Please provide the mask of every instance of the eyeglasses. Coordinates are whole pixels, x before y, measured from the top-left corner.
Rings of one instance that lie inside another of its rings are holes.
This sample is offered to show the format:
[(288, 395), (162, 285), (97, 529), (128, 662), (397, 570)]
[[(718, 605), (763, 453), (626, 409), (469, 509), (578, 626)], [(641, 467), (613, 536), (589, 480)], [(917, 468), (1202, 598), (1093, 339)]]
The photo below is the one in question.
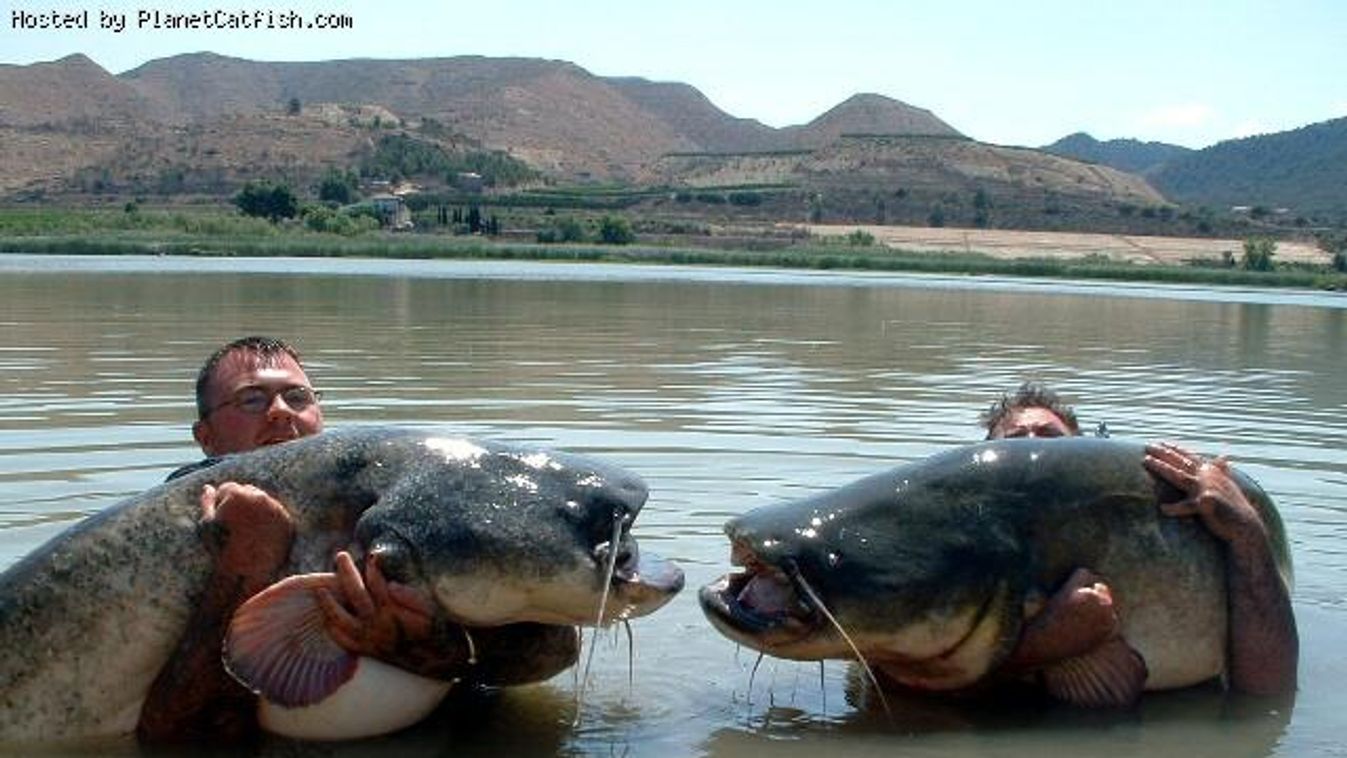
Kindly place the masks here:
[(320, 401), (323, 393), (306, 386), (293, 386), (278, 390), (269, 390), (258, 387), (252, 387), (241, 390), (233, 397), (208, 409), (207, 416), (227, 406), (233, 406), (247, 415), (262, 415), (270, 408), (275, 397), (279, 396), (288, 408), (297, 413), (303, 412)]

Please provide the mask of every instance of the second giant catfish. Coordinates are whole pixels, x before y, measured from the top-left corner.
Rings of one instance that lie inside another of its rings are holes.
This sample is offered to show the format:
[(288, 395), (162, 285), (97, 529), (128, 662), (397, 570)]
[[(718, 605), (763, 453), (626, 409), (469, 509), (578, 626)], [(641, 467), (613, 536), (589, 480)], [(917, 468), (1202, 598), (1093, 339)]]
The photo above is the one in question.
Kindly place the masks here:
[[(756, 509), (727, 523), (734, 561), (745, 568), (704, 588), (699, 598), (709, 619), (727, 637), (774, 656), (803, 660), (860, 657), (891, 680), (925, 690), (963, 690), (997, 680), (1029, 621), (1078, 568), (1090, 569), (1105, 580), (1115, 599), (1120, 633), (1128, 657), (1077, 670), (1059, 697), (1090, 704), (1126, 704), (1142, 690), (1180, 688), (1222, 675), (1227, 657), (1227, 592), (1223, 548), (1196, 519), (1164, 516), (1159, 503), (1180, 499), (1179, 491), (1151, 476), (1143, 465), (1144, 446), (1112, 439), (1010, 439), (958, 448), (805, 499)], [(1251, 480), (1235, 471), (1236, 481), (1263, 518), (1279, 571), (1289, 587), (1291, 562), (1281, 521), (1268, 496)]]

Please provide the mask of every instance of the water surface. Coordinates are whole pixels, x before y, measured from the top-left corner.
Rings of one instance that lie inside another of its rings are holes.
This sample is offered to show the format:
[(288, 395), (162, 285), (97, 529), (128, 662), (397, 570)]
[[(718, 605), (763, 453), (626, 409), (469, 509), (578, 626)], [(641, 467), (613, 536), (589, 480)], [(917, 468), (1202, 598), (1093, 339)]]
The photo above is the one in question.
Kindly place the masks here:
[[(595, 667), (577, 716), (574, 674), (488, 698), (454, 703), (439, 722), (388, 739), (298, 751), (344, 755), (370, 752), (685, 755), (945, 754), (1294, 755), (1334, 752), (1347, 723), (1347, 667), (1340, 654), (1347, 635), (1347, 381), (1347, 299), (1335, 294), (975, 278), (533, 263), (265, 259), (81, 258), (0, 255), (0, 567), (8, 564), (75, 521), (156, 484), (174, 467), (199, 456), (191, 439), (192, 384), (201, 360), (220, 343), (251, 332), (283, 336), (300, 346), (324, 400), (329, 426), (399, 423), (603, 455), (642, 474), (653, 493), (636, 526), (643, 548), (673, 558), (686, 569), (690, 589), (657, 614), (634, 623), (636, 666), (629, 679), (625, 635), (600, 634)], [(1297, 570), (1295, 604), (1302, 635), (1301, 691), (1293, 708), (1274, 709), (1203, 690), (1149, 697), (1137, 712), (1101, 714), (1023, 704), (991, 707), (895, 698), (887, 717), (848, 665), (763, 661), (725, 640), (703, 620), (694, 592), (728, 567), (722, 522), (748, 508), (806, 495), (979, 437), (978, 412), (1025, 377), (1045, 380), (1074, 399), (1086, 428), (1104, 422), (1114, 436), (1171, 439), (1232, 458), (1274, 495), (1288, 524)], [(261, 750), (285, 755), (295, 747), (271, 744)]]

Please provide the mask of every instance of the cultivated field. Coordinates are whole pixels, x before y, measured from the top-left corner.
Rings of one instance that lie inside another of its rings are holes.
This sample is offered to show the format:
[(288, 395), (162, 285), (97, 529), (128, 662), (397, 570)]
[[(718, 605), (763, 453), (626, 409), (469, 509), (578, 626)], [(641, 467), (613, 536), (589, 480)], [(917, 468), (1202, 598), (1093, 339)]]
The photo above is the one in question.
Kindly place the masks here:
[[(822, 238), (848, 236), (859, 229), (874, 236), (876, 243), (895, 248), (926, 252), (952, 251), (981, 253), (999, 258), (1081, 258), (1092, 255), (1141, 264), (1182, 265), (1193, 259), (1221, 260), (1227, 251), (1238, 261), (1243, 253), (1243, 240), (1077, 233), (885, 226), (829, 225), (802, 225), (813, 235)], [(1275, 259), (1280, 262), (1330, 264), (1333, 257), (1311, 242), (1277, 242)]]

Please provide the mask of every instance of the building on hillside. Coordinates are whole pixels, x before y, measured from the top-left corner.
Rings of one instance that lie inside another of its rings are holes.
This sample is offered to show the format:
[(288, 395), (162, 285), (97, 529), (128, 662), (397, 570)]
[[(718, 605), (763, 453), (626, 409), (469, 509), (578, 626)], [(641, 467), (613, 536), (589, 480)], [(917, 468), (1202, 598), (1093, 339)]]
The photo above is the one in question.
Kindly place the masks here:
[(366, 202), (372, 207), (382, 226), (396, 231), (409, 229), (413, 228), (413, 223), (410, 210), (402, 198), (392, 194), (377, 194), (369, 197)]

